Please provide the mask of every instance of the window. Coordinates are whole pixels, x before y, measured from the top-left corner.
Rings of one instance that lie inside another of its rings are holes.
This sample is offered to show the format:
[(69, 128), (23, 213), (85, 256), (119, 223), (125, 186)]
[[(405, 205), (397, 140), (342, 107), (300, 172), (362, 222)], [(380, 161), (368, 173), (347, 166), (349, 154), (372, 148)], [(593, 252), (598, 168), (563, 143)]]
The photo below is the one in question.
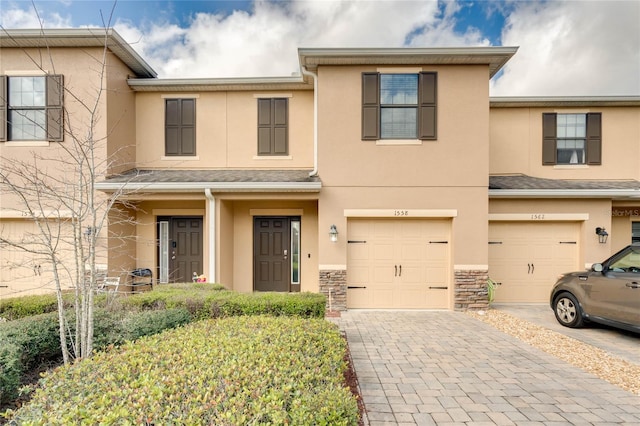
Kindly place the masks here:
[(291, 284), (300, 285), (300, 238), (301, 240), (300, 227), (301, 223), (299, 219), (295, 219), (291, 221)]
[(258, 101), (258, 155), (263, 156), (277, 156), (288, 155), (288, 98), (260, 98)]
[(63, 141), (63, 75), (43, 75), (41, 76), (0, 76), (0, 141)]
[(437, 123), (436, 117), (437, 97), (436, 88), (437, 74), (433, 72), (424, 72), (416, 74), (397, 74), (363, 73), (362, 78), (363, 95), (362, 100), (362, 140), (399, 139), (410, 139), (435, 140)]
[(543, 113), (543, 165), (570, 164), (584, 164), (597, 165), (601, 164), (601, 113), (574, 114)]
[(632, 222), (632, 243), (640, 243), (640, 222)]
[(165, 156), (192, 156), (196, 155), (195, 131), (195, 99), (165, 99)]

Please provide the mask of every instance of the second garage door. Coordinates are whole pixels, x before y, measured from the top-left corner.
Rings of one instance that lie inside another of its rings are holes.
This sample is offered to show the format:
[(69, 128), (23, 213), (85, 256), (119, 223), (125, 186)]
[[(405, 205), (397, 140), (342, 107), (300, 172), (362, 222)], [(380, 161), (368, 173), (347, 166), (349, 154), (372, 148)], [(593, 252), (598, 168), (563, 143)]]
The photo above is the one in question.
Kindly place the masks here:
[(436, 220), (350, 219), (348, 223), (348, 273), (347, 308), (380, 308), (447, 309), (449, 304), (450, 220)]
[(495, 292), (495, 302), (548, 303), (549, 293), (559, 274), (578, 269), (578, 246), (579, 224), (575, 222), (546, 222), (542, 223), (522, 222), (492, 222), (489, 228), (489, 275), (498, 285)]

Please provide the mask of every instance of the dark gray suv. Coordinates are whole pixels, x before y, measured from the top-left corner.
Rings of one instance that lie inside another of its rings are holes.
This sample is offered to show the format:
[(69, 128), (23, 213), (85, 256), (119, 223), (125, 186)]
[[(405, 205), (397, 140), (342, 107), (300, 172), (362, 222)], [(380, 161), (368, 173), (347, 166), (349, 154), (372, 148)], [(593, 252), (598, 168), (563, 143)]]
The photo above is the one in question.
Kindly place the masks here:
[(573, 272), (562, 275), (553, 287), (550, 297), (550, 303), (558, 322), (564, 326), (575, 328), (581, 327), (587, 322), (595, 322), (635, 332), (640, 333), (640, 243), (635, 243), (626, 247), (603, 262), (594, 264), (590, 271)]

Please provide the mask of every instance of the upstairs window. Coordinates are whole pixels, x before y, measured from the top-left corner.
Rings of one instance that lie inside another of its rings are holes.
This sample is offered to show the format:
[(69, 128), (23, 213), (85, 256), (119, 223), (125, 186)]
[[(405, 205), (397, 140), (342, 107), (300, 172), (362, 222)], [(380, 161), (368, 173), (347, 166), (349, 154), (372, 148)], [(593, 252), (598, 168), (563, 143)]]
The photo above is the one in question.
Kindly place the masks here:
[(601, 164), (601, 113), (574, 114), (543, 113), (543, 165), (577, 165), (584, 164), (597, 165)]
[(165, 99), (165, 156), (196, 156), (195, 127), (195, 99)]
[(258, 103), (258, 156), (281, 156), (288, 155), (288, 98), (259, 98)]
[(422, 72), (417, 74), (385, 73), (362, 73), (362, 140), (399, 139), (410, 139), (435, 140), (437, 123), (436, 117), (437, 103), (436, 87), (437, 83), (437, 74), (433, 72)]
[(41, 76), (0, 76), (0, 141), (63, 141), (63, 75), (43, 75)]

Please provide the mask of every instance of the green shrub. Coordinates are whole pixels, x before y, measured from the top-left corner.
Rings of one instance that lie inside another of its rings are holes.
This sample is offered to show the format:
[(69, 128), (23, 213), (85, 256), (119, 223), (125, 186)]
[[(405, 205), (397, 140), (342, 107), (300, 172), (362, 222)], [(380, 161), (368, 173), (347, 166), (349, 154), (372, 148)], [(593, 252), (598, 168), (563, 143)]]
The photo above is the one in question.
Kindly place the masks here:
[[(4, 299), (0, 301), (0, 317), (4, 318), (10, 321), (25, 317), (56, 311), (57, 309), (57, 300), (55, 294), (48, 294), (44, 295), (34, 295)], [(69, 296), (65, 296), (65, 302), (70, 302)]]
[(91, 359), (59, 369), (45, 376), (30, 402), (14, 413), (12, 420), (19, 424), (190, 424), (197, 425), (276, 424), (357, 425), (358, 411), (356, 400), (343, 384), (345, 342), (334, 325), (321, 319), (279, 318), (260, 316), (245, 316), (203, 321), (126, 344), (117, 349), (97, 354)]
[(176, 328), (191, 322), (191, 318), (190, 314), (187, 310), (179, 308), (175, 308), (162, 311), (148, 311), (129, 314), (124, 318), (122, 326), (122, 335), (127, 340), (135, 340), (141, 337), (156, 334), (166, 330)]
[(0, 324), (0, 366), (0, 404), (14, 399), (21, 384), (23, 374), (36, 366), (43, 361), (55, 359), (61, 356), (57, 316), (57, 311), (44, 314), (28, 317)]

